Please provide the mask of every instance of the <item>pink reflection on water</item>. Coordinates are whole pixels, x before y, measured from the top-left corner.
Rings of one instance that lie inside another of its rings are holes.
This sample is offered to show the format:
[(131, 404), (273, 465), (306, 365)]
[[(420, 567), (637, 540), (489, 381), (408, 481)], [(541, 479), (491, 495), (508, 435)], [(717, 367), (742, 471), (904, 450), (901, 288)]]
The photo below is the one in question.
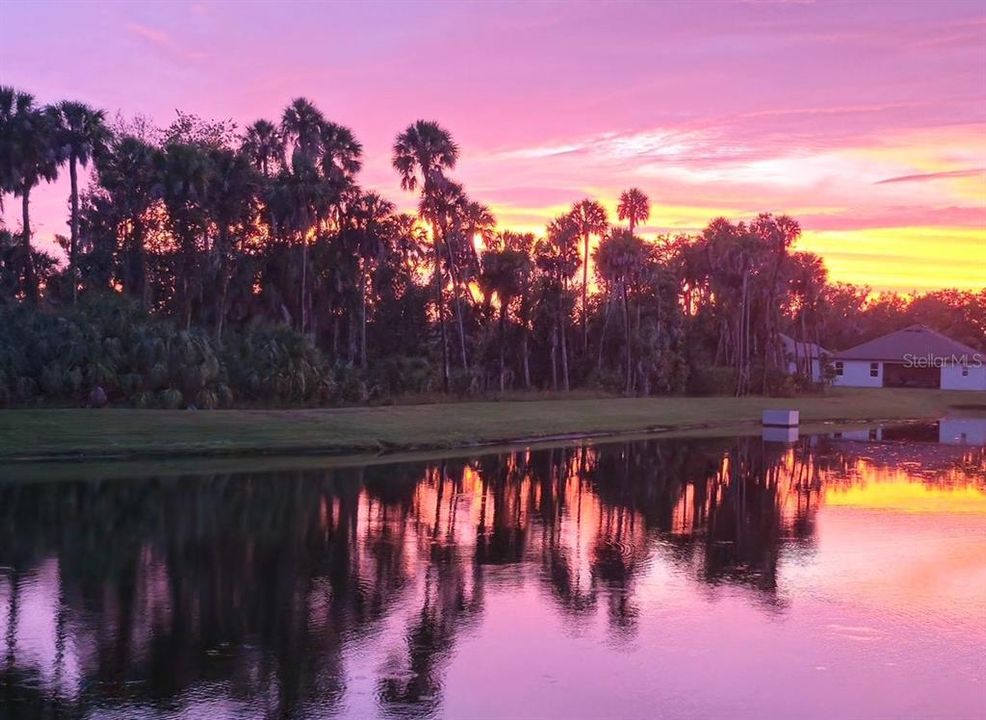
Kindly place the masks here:
[[(70, 700), (92, 696), (105, 716), (158, 717), (141, 687), (177, 688), (165, 715), (188, 717), (259, 716), (296, 693), (294, 709), (302, 715), (352, 717), (411, 714), (457, 717), (976, 717), (982, 711), (986, 648), (986, 475), (982, 451), (961, 449), (924, 454), (873, 446), (818, 448), (807, 442), (778, 453), (746, 441), (724, 451), (669, 453), (666, 446), (618, 446), (493, 455), (466, 463), (436, 462), (402, 476), (400, 467), (342, 477), (197, 480), (151, 496), (142, 512), (161, 519), (161, 536), (148, 533), (125, 576), (124, 554), (105, 567), (95, 559), (82, 583), (52, 555), (12, 582), (0, 583), (0, 647), (17, 670), (35, 672), (41, 691)], [(149, 668), (164, 661), (164, 680)], [(280, 508), (274, 498), (299, 498)], [(92, 517), (78, 526), (91, 533)]]

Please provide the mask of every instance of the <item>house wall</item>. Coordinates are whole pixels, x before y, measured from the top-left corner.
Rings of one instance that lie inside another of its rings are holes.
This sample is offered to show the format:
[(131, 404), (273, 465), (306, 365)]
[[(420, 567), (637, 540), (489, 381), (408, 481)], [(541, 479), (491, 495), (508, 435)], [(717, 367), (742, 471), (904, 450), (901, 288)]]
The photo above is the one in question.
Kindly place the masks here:
[(811, 378), (813, 382), (821, 382), (823, 379), (823, 366), (819, 359), (813, 359), (811, 362)]
[(941, 369), (941, 385), (943, 389), (966, 390), (986, 390), (986, 365), (979, 367), (969, 365), (967, 377), (962, 375), (962, 365), (947, 365)]
[(859, 442), (863, 442), (882, 441), (882, 428), (867, 428), (859, 430), (848, 430), (837, 433), (832, 436), (838, 439)]
[[(823, 378), (823, 367), (818, 359), (811, 359), (810, 366), (811, 382), (821, 382)], [(798, 373), (798, 364), (792, 360), (789, 360), (787, 367), (787, 374), (792, 376)], [(804, 364), (803, 359), (800, 364)]]
[(939, 442), (946, 444), (986, 445), (986, 419), (970, 418), (943, 418), (939, 424)]
[(843, 364), (843, 376), (836, 375), (833, 382), (834, 386), (853, 387), (883, 387), (883, 363), (878, 363), (878, 377), (870, 377), (870, 361), (846, 360)]

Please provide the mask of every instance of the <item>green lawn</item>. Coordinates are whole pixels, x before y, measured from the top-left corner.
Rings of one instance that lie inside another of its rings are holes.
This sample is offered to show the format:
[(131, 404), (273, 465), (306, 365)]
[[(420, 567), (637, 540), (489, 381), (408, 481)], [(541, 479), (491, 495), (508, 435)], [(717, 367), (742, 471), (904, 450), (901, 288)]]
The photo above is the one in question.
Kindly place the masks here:
[(30, 459), (169, 458), (180, 456), (316, 453), (348, 453), (447, 448), (553, 439), (573, 435), (658, 431), (694, 434), (721, 434), (755, 426), (764, 407), (799, 408), (804, 423), (941, 417), (952, 405), (986, 405), (986, 393), (943, 391), (837, 389), (822, 397), (786, 398), (591, 398), (457, 403), (332, 409), (203, 411), (42, 409), (0, 411), (0, 460)]

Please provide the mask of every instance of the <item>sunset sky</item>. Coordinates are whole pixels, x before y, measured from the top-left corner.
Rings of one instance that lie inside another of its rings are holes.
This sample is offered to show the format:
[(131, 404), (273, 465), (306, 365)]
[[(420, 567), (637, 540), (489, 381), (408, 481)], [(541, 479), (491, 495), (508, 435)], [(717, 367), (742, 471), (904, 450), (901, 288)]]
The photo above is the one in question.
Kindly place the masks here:
[[(762, 211), (792, 214), (805, 229), (798, 248), (822, 253), (834, 279), (905, 291), (942, 287), (980, 288), (986, 285), (986, 4), (979, 2), (840, 2), (546, 3), (414, 3), (104, 2), (6, 2), (0, 8), (0, 82), (34, 93), (40, 103), (74, 98), (128, 117), (140, 113), (165, 126), (178, 108), (208, 118), (231, 118), (242, 126), (260, 117), (279, 119), (282, 108), (296, 95), (310, 97), (330, 119), (351, 126), (366, 147), (362, 183), (410, 209), (415, 199), (402, 191), (389, 159), (394, 135), (416, 118), (434, 119), (450, 129), (463, 150), (455, 175), (474, 198), (491, 206), (504, 227), (538, 231), (551, 218), (585, 195), (600, 198), (612, 211), (620, 189), (639, 185), (653, 199), (652, 218), (641, 234), (697, 231), (717, 214), (740, 220)], [(67, 189), (63, 183), (38, 191), (33, 212), (41, 244), (65, 229)], [(7, 202), (5, 220), (10, 228), (19, 228), (19, 203)]]

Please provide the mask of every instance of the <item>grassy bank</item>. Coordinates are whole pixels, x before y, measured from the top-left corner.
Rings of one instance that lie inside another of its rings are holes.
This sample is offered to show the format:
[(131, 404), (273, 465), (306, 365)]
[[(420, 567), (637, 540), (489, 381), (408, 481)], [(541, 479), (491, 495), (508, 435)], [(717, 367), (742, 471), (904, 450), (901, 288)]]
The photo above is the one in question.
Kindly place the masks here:
[(0, 411), (0, 461), (78, 458), (82, 459), (320, 453), (333, 454), (464, 447), (481, 444), (529, 442), (570, 436), (655, 432), (719, 435), (753, 426), (766, 406), (799, 408), (804, 423), (897, 419), (936, 418), (953, 406), (986, 403), (986, 393), (910, 390), (872, 390), (838, 389), (823, 397), (785, 398), (594, 398), (458, 403), (364, 408), (281, 410), (172, 411), (52, 409)]

